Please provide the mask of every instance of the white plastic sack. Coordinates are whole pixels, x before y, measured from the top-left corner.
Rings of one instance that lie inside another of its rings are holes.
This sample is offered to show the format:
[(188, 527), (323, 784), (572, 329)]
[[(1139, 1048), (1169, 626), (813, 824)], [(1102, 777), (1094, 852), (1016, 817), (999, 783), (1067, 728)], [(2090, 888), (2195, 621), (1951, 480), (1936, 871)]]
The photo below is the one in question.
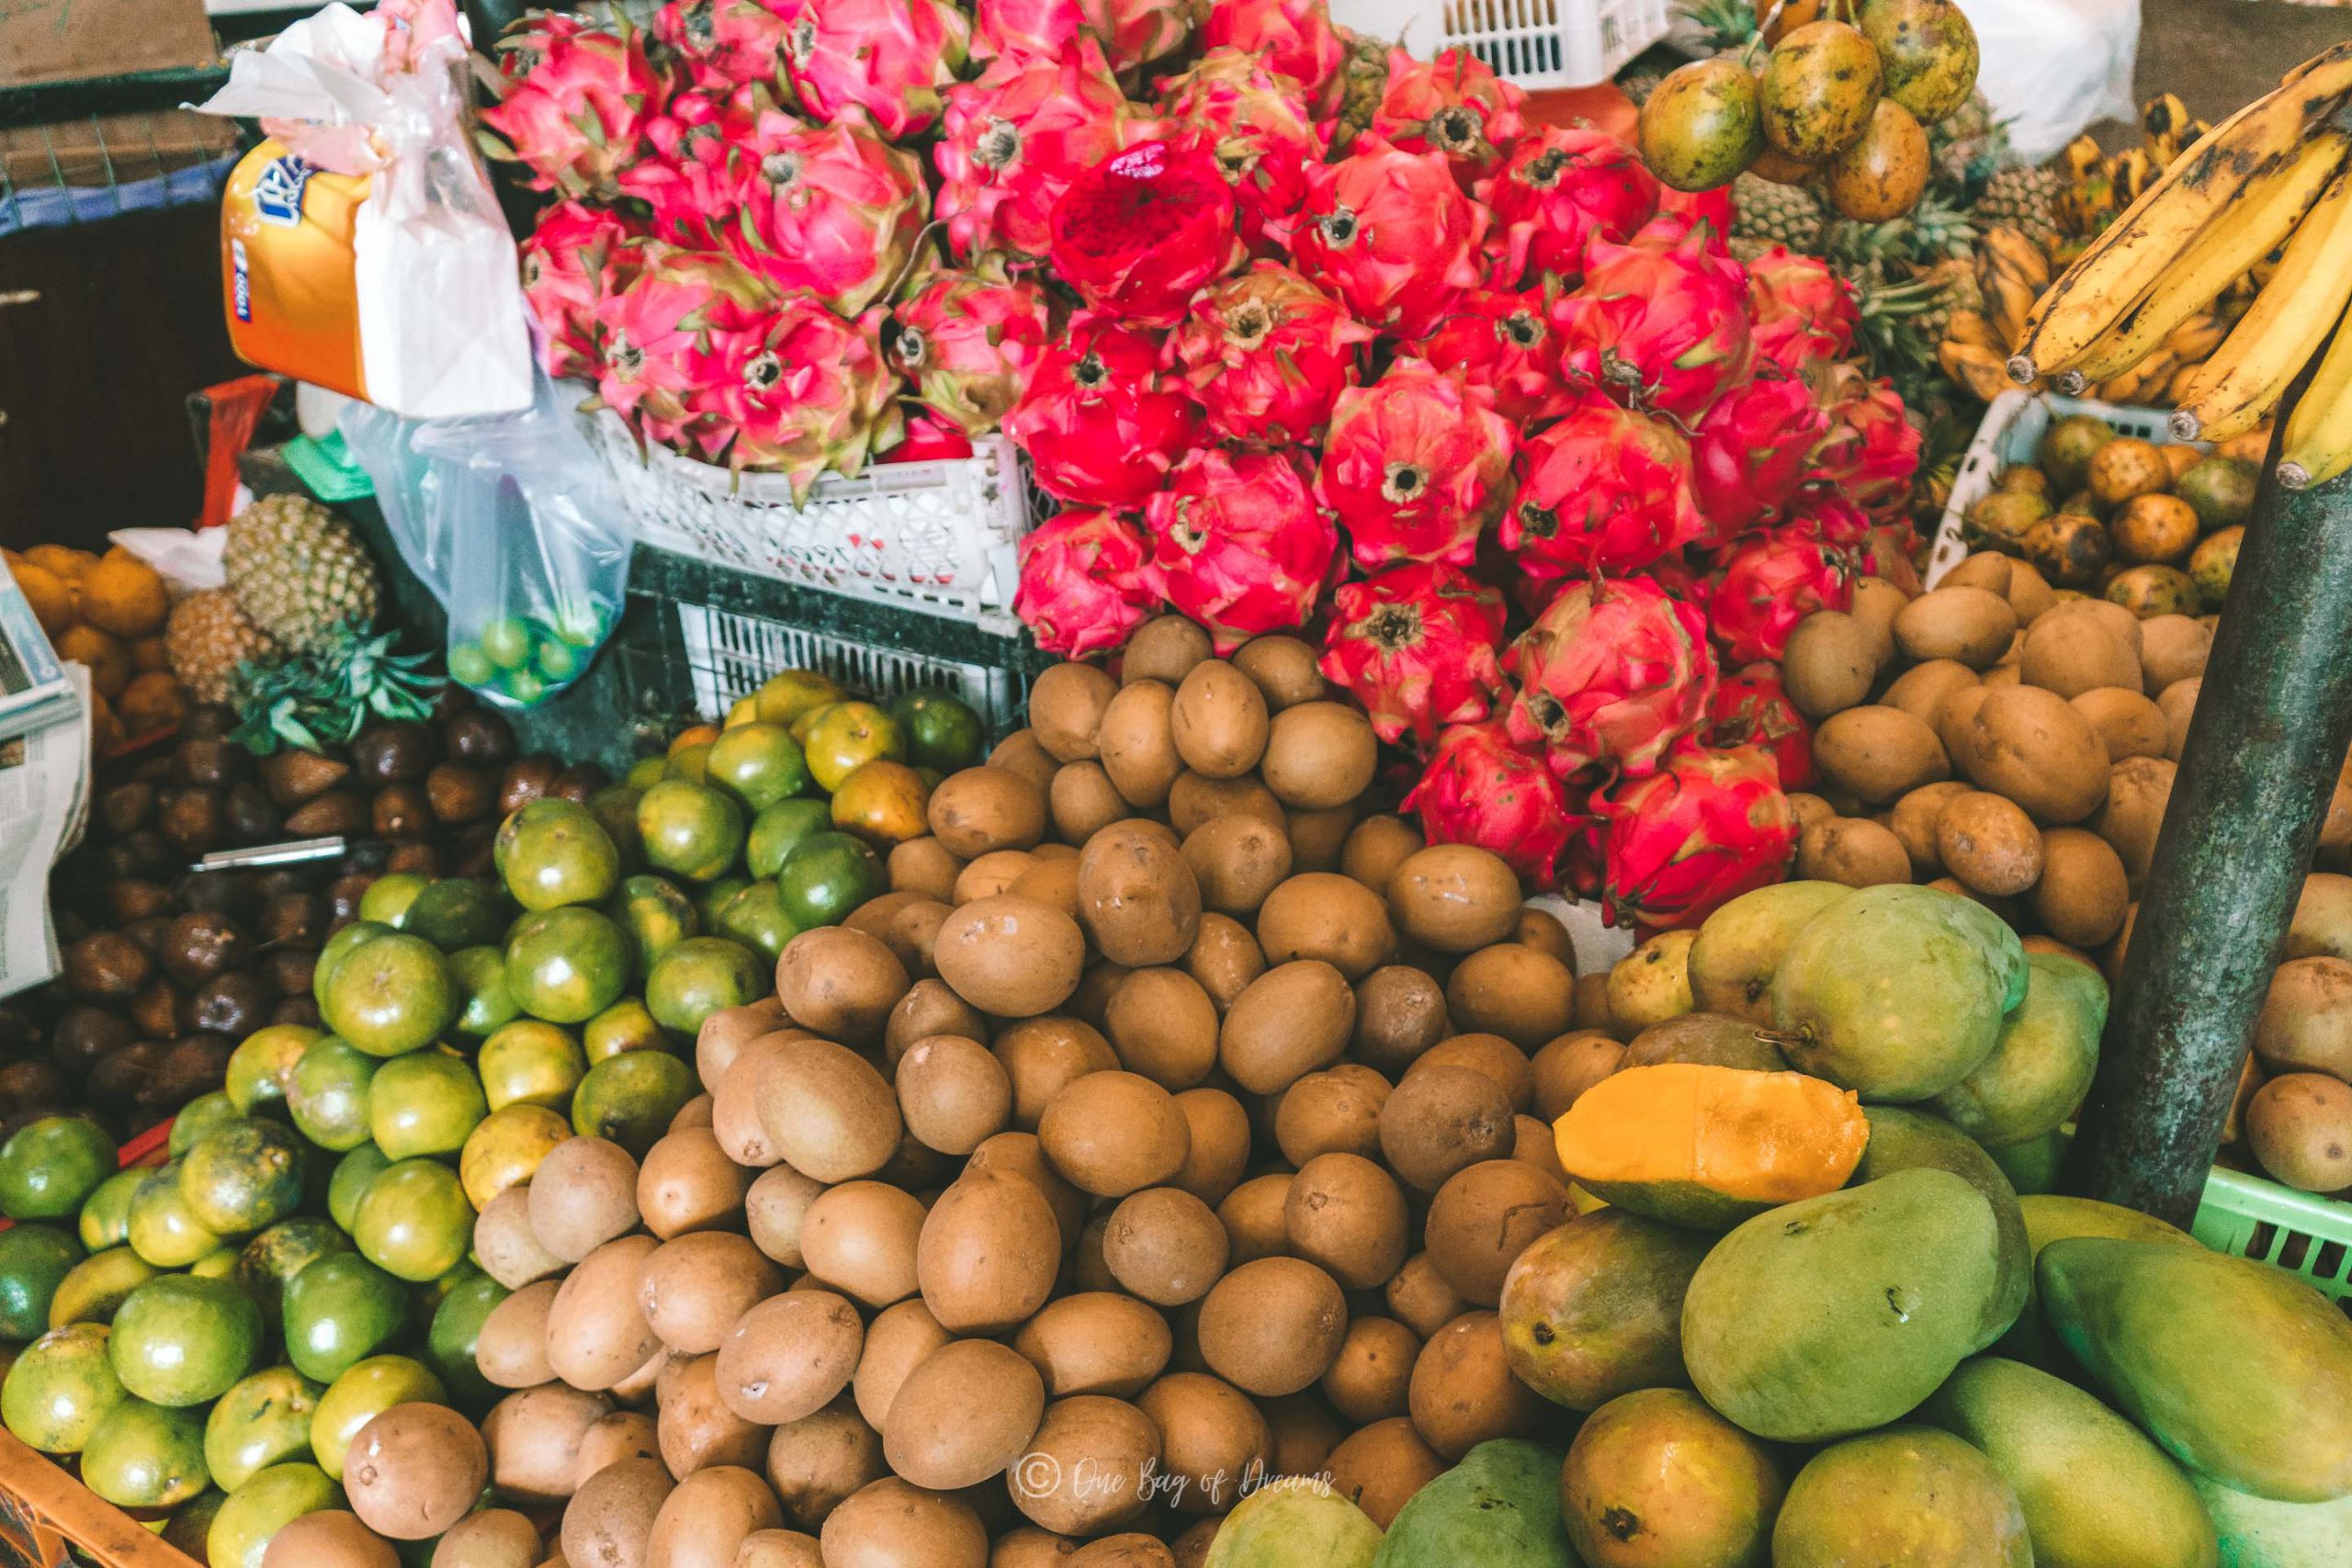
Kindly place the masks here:
[(2141, 19), (2139, 0), (1957, 0), (1980, 39), (1982, 62), (1978, 82), (1999, 119), (2006, 120), (2018, 157), (2036, 164), (2054, 155), (2097, 120), (2137, 118), (2133, 81)]

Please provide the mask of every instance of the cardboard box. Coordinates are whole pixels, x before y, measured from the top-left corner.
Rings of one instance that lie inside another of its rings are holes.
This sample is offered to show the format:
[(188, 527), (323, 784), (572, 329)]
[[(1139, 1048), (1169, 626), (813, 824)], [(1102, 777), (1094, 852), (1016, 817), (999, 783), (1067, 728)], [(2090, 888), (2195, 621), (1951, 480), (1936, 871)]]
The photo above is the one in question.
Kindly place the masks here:
[(202, 0), (0, 0), (0, 85), (25, 85), (84, 79), (205, 64), (218, 53)]

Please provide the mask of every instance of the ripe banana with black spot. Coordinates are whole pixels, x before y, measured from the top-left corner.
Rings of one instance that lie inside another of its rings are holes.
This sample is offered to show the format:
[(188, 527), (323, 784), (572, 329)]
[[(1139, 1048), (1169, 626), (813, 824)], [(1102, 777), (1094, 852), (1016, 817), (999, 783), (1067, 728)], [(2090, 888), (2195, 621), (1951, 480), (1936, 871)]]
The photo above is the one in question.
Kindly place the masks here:
[(2188, 247), (2211, 227), (2230, 226), (2282, 184), (2296, 182), (2315, 141), (2341, 152), (2345, 136), (2327, 122), (2343, 110), (2352, 85), (2352, 50), (2338, 60), (2315, 62), (2292, 85), (2246, 106), (2192, 146), (2154, 181), (2054, 283), (2034, 308), (2009, 370), (2020, 383), (2071, 366), (2150, 292)]
[(2270, 413), (2292, 379), (2321, 348), (2352, 297), (2352, 173), (2340, 174), (2296, 231), (2268, 282), (2212, 357), (2171, 418), (2172, 433), (2180, 440), (2222, 441), (2252, 429)]
[(2339, 325), (2314, 377), (2289, 417), (2277, 477), (2282, 487), (2299, 491), (2326, 482), (2352, 468), (2352, 325)]

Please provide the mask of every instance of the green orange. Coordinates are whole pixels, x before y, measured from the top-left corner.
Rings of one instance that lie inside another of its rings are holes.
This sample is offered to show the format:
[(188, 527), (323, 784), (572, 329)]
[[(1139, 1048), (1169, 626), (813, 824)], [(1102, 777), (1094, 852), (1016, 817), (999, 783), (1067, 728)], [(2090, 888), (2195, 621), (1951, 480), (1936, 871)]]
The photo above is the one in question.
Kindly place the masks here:
[(169, 1274), (152, 1279), (132, 1291), (115, 1316), (108, 1348), (115, 1373), (130, 1394), (153, 1404), (176, 1407), (205, 1404), (221, 1395), (250, 1370), (264, 1340), (264, 1324), (257, 1305), (231, 1280)]
[(376, 876), (363, 891), (356, 911), (360, 919), (387, 925), (394, 929), (406, 929), (406, 914), (426, 885), (426, 878), (413, 873), (387, 873)]
[(421, 937), (396, 932), (369, 940), (349, 952), (327, 983), (323, 1016), (327, 1027), (351, 1045), (378, 1057), (392, 1057), (434, 1043), (456, 1021), (461, 1005), (444, 953)]
[(347, 1151), (335, 1166), (327, 1188), (326, 1207), (335, 1224), (347, 1233), (355, 1224), (358, 1204), (369, 1183), (392, 1163), (372, 1143), (363, 1142)]
[(761, 811), (753, 820), (748, 834), (745, 853), (746, 867), (755, 878), (774, 878), (790, 850), (811, 834), (827, 829), (831, 823), (831, 804), (824, 799), (797, 798), (776, 803)]
[(254, 1372), (229, 1389), (212, 1407), (205, 1425), (203, 1450), (215, 1484), (233, 1490), (264, 1468), (308, 1456), (311, 1423), (325, 1386), (283, 1365)]
[(775, 878), (785, 911), (802, 930), (839, 923), (860, 906), (888, 889), (888, 875), (882, 862), (871, 846), (850, 835), (833, 830), (810, 834), (788, 852)]
[(476, 1352), (482, 1322), (510, 1292), (487, 1274), (476, 1273), (448, 1292), (433, 1315), (427, 1339), (427, 1359), (462, 1406), (474, 1412), (485, 1408), (505, 1391), (490, 1383), (478, 1369)]
[(543, 1105), (515, 1104), (492, 1113), (473, 1129), (463, 1148), (459, 1162), (459, 1177), (466, 1197), (478, 1212), (506, 1188), (528, 1181), (545, 1156), (572, 1134), (562, 1114)]
[(368, 1099), (370, 1140), (393, 1162), (415, 1156), (455, 1154), (488, 1111), (481, 1083), (469, 1062), (442, 1047), (407, 1055), (384, 1064), (371, 1083)]
[(800, 748), (782, 725), (755, 722), (726, 729), (713, 744), (707, 761), (708, 783), (731, 792), (750, 812), (756, 812), (779, 800), (808, 792), (812, 779)]
[(133, 1397), (119, 1402), (99, 1423), (81, 1452), (80, 1481), (100, 1498), (122, 1507), (147, 1509), (171, 1506), (194, 1497), (207, 1486), (209, 1476), (204, 1459), (204, 1412), (198, 1409), (159, 1406)]
[(663, 1050), (670, 1048), (670, 1038), (638, 997), (624, 997), (589, 1021), (582, 1030), (582, 1045), (586, 1064), (591, 1066), (623, 1052), (651, 1049)]
[(545, 795), (518, 808), (503, 822), (493, 841), (493, 863), (513, 898), (526, 910), (542, 911), (567, 905), (598, 902), (609, 897), (619, 877), (619, 852), (611, 837), (587, 807), (564, 799)]
[(41, 1451), (58, 1454), (79, 1453), (108, 1415), (127, 1396), (113, 1370), (108, 1350), (109, 1329), (98, 1323), (75, 1323), (45, 1332), (19, 1355), (0, 1383), (0, 1419), (17, 1438)]
[(488, 1111), (494, 1113), (514, 1104), (533, 1104), (556, 1108), (565, 1106), (588, 1065), (580, 1043), (571, 1032), (557, 1025), (536, 1020), (518, 1020), (499, 1029), (484, 1041), (475, 1064)]
[(243, 1114), (224, 1090), (201, 1095), (182, 1107), (171, 1122), (166, 1144), (167, 1156), (175, 1159), (182, 1157), (208, 1133), (220, 1124), (240, 1119)]
[(789, 727), (813, 709), (845, 699), (848, 694), (837, 682), (820, 672), (805, 670), (787, 670), (770, 676), (756, 689), (752, 699), (755, 718), (761, 722)]
[(269, 1024), (246, 1036), (232, 1055), (226, 1069), (224, 1091), (241, 1112), (251, 1114), (256, 1107), (283, 1102), (290, 1075), (309, 1045), (322, 1036), (322, 1031), (300, 1024)]
[(21, 1224), (0, 1233), (0, 1338), (22, 1344), (49, 1330), (51, 1303), (64, 1278), (85, 1255), (75, 1237), (60, 1227), (40, 1224)]
[(311, 1425), (311, 1449), (316, 1462), (331, 1476), (340, 1480), (349, 1443), (374, 1416), (398, 1404), (409, 1403), (447, 1403), (447, 1388), (429, 1368), (411, 1357), (381, 1354), (357, 1362), (334, 1380), (320, 1399)]
[(221, 1247), (220, 1238), (198, 1223), (186, 1204), (179, 1183), (179, 1167), (175, 1162), (147, 1172), (131, 1197), (126, 1235), (128, 1243), (141, 1259), (159, 1269), (187, 1268)]
[(142, 1167), (121, 1170), (107, 1178), (83, 1204), (78, 1224), (79, 1235), (85, 1248), (94, 1253), (126, 1244), (129, 1238), (130, 1204), (133, 1194), (151, 1172)]
[(631, 1051), (609, 1058), (592, 1067), (573, 1098), (572, 1128), (582, 1135), (605, 1137), (640, 1157), (668, 1131), (670, 1122), (698, 1089), (691, 1068), (679, 1058), (662, 1051)]
[(776, 884), (772, 880), (754, 881), (736, 893), (718, 911), (715, 933), (741, 943), (761, 955), (765, 963), (773, 966), (786, 943), (800, 929), (786, 911)]
[(313, 965), (312, 994), (322, 1010), (325, 1006), (328, 982), (345, 959), (360, 945), (379, 936), (390, 933), (394, 928), (380, 922), (356, 919), (328, 936)]
[(879, 759), (860, 764), (842, 780), (830, 801), (831, 825), (885, 849), (929, 832), (926, 810), (930, 788), (914, 767), (898, 761)]
[(980, 763), (987, 751), (987, 726), (976, 710), (959, 698), (945, 693), (916, 690), (903, 693), (890, 700), (889, 710), (907, 735), (910, 760), (919, 765), (950, 773)]
[(260, 1568), (269, 1541), (281, 1527), (304, 1515), (343, 1506), (342, 1488), (314, 1463), (293, 1461), (276, 1464), (257, 1472), (232, 1492), (215, 1514), (207, 1534), (207, 1568)]
[(644, 792), (638, 804), (638, 821), (650, 865), (697, 882), (709, 882), (727, 874), (743, 849), (747, 829), (743, 810), (733, 795), (707, 784), (673, 777)]
[(40, 1117), (19, 1129), (0, 1146), (0, 1212), (17, 1221), (64, 1219), (76, 1214), (84, 1202), (119, 1167), (113, 1140), (94, 1122), (77, 1116)]
[(412, 1310), (408, 1287), (356, 1253), (338, 1252), (313, 1259), (299, 1271), (284, 1290), (284, 1336), (288, 1359), (303, 1376), (326, 1383), (393, 1340), (407, 1326)]
[(628, 878), (605, 910), (630, 938), (634, 960), (633, 975), (641, 981), (654, 961), (671, 946), (698, 933), (703, 923), (693, 898), (665, 876), (643, 874)]
[(348, 1151), (368, 1140), (369, 1119), (368, 1100), (373, 1079), (382, 1065), (377, 1058), (330, 1034), (311, 1043), (288, 1079), (287, 1104), (296, 1127), (311, 1142), (329, 1151)]
[(418, 1283), (434, 1280), (462, 1261), (471, 1239), (474, 1213), (457, 1174), (431, 1158), (412, 1158), (392, 1163), (370, 1183), (358, 1206), (353, 1237), (363, 1256), (398, 1279)]
[(288, 1218), (254, 1237), (239, 1254), (234, 1279), (255, 1300), (270, 1327), (282, 1325), (283, 1304), (288, 1286), (310, 1264), (324, 1257), (351, 1254), (352, 1245), (347, 1235), (327, 1217), (306, 1214)]
[(263, 1230), (297, 1210), (303, 1197), (307, 1146), (295, 1130), (268, 1120), (236, 1118), (204, 1133), (180, 1163), (182, 1198), (196, 1222), (220, 1236), (246, 1235)]
[(570, 906), (526, 917), (517, 926), (506, 948), (507, 987), (525, 1012), (542, 1021), (566, 1024), (584, 1022), (620, 997), (629, 979), (631, 958), (628, 935), (607, 917), (582, 907)]
[(505, 920), (498, 897), (488, 884), (468, 877), (444, 877), (429, 883), (411, 903), (401, 928), (449, 953), (495, 941)]
[(858, 766), (880, 759), (904, 761), (909, 755), (905, 728), (887, 710), (869, 703), (853, 701), (837, 704), (824, 710), (808, 725), (803, 744), (810, 773), (820, 787), (831, 794)]
[(77, 1323), (108, 1324), (132, 1291), (160, 1272), (127, 1246), (118, 1246), (92, 1255), (74, 1264), (61, 1279), (51, 1297), (47, 1321), (52, 1329)]
[(460, 1010), (453, 1029), (458, 1033), (480, 1040), (518, 1017), (521, 1011), (506, 985), (504, 957), (502, 946), (485, 944), (464, 948), (449, 955), (449, 969), (460, 998)]
[(664, 780), (684, 782), (700, 785), (707, 784), (707, 761), (712, 746), (709, 742), (700, 742), (673, 749), (665, 762)]
[(675, 945), (655, 964), (646, 984), (645, 1006), (658, 1023), (681, 1034), (695, 1034), (711, 1012), (746, 1004), (770, 989), (759, 962), (745, 944), (721, 937), (695, 937)]

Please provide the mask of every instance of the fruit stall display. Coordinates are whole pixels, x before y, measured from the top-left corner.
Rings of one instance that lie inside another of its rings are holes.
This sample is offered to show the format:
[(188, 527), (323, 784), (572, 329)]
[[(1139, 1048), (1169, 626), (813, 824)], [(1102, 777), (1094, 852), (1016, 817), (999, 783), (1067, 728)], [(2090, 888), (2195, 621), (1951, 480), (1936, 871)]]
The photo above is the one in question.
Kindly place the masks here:
[[(15, 1309), (39, 1339), (0, 1388), (11, 1429), (126, 1495), (166, 1446), (173, 1536), (241, 1562), (432, 1561), (473, 1563), (1081, 1564), (1532, 1563), (1873, 1562), (1926, 1517), (1955, 1535), (1941, 1562), (2213, 1563), (2223, 1541), (2342, 1540), (2352, 1323), (2302, 1282), (2109, 1205), (2046, 1195), (2048, 1161), (2017, 1157), (2056, 1134), (2096, 1060), (2107, 985), (2080, 957), (2021, 940), (1985, 903), (1939, 888), (1793, 882), (1753, 891), (1593, 976), (1498, 855), (1423, 837), (1378, 804), (1378, 737), (1302, 640), (1270, 634), (1216, 658), (1206, 629), (1167, 616), (1143, 627), (1116, 669), (1063, 663), (1036, 683), (1028, 727), (989, 751), (936, 699), (882, 710), (788, 671), (591, 804), (542, 795), (501, 823), (491, 880), (376, 878), (315, 965), (319, 1030), (273, 1024), (240, 1045), (223, 1094), (182, 1114), (172, 1166), (119, 1176), (86, 1122), (38, 1122), (0, 1150)], [(904, 770), (904, 812), (876, 815), (854, 785), (871, 769)], [(2225, 1390), (2203, 1351), (2225, 1324), (2241, 1349)], [(766, 886), (764, 936), (724, 915)], [(274, 1300), (291, 1367), (264, 1366)], [(53, 1223), (79, 1210), (96, 1258)], [(163, 1360), (203, 1383), (147, 1386)]]

